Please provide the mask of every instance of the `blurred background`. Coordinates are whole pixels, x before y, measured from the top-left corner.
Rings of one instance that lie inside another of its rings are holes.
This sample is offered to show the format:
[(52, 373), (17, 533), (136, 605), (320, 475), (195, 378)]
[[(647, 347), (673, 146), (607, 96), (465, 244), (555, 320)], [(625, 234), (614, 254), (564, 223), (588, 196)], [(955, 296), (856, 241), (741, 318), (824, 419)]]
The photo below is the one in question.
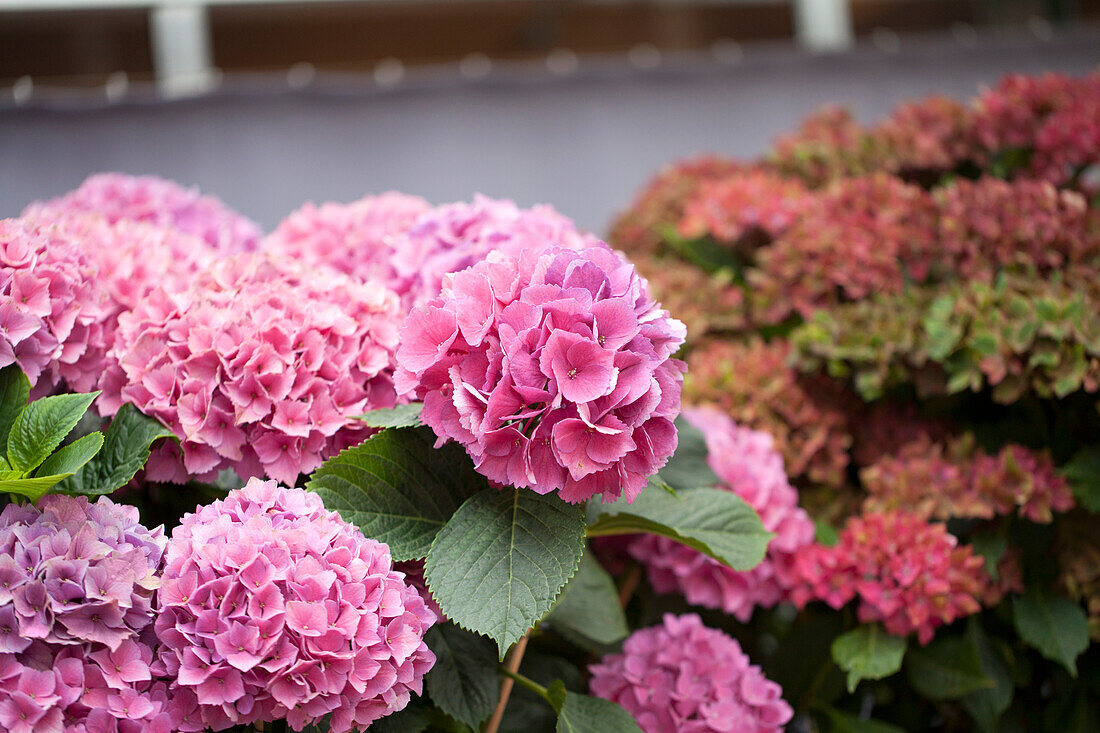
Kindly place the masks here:
[(822, 103), (846, 104), (864, 122), (880, 117), (901, 101), (936, 92), (966, 100), (1007, 72), (1087, 72), (1100, 65), (1100, 0), (350, 0), (343, 2), (224, 0), (0, 0), (0, 216), (16, 215), (30, 200), (60, 195), (97, 170), (158, 174), (214, 194), (269, 228), (304, 201), (350, 201), (366, 193), (395, 188), (440, 202), (470, 198), (474, 192), (513, 198), (521, 205), (546, 202), (600, 233), (655, 168), (672, 159), (705, 152), (752, 156)]

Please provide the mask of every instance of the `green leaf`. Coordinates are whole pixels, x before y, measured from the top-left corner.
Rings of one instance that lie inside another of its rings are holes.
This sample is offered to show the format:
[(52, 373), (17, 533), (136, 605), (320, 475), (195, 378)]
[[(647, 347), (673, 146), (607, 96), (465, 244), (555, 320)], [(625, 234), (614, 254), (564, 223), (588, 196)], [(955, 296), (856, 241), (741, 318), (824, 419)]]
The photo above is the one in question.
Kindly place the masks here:
[(152, 444), (159, 439), (176, 439), (175, 435), (154, 418), (144, 415), (132, 404), (124, 404), (115, 415), (105, 432), (103, 448), (73, 476), (63, 482), (59, 490), (69, 494), (98, 495), (109, 494), (128, 483), (147, 462)]
[(485, 637), (463, 630), (450, 623), (445, 623), (431, 628), (425, 638), (429, 648), (436, 654), (436, 663), (425, 678), (425, 684), (433, 702), (448, 715), (475, 729), (491, 714), (499, 698), (500, 678), (495, 648)]
[(1100, 446), (1093, 446), (1079, 451), (1060, 471), (1070, 484), (1073, 492), (1079, 503), (1090, 512), (1100, 512)]
[(978, 651), (982, 673), (993, 682), (994, 687), (976, 691), (962, 698), (961, 703), (982, 730), (992, 733), (998, 730), (1001, 716), (1010, 707), (1014, 693), (1014, 684), (1011, 667), (1006, 658), (1012, 654), (1006, 644), (1002, 647), (989, 638), (976, 617), (971, 617), (966, 635)]
[(612, 578), (600, 565), (591, 551), (582, 556), (578, 572), (565, 588), (560, 601), (555, 605), (547, 620), (556, 631), (588, 651), (601, 653), (606, 646), (614, 644), (627, 636), (629, 630), (618, 597), (618, 593)]
[(878, 624), (867, 624), (859, 627), (836, 638), (833, 642), (831, 648), (833, 659), (839, 667), (847, 673), (847, 686), (849, 693), (853, 693), (862, 679), (883, 679), (900, 671), (907, 647), (907, 638), (887, 634)]
[(631, 715), (620, 706), (613, 702), (599, 698), (568, 692), (558, 716), (556, 733), (641, 733), (641, 729)]
[(865, 720), (856, 716), (828, 707), (822, 709), (829, 722), (829, 733), (904, 733), (904, 729), (884, 722), (869, 719)]
[(37, 400), (24, 407), (14, 419), (8, 439), (7, 451), (8, 461), (13, 468), (28, 473), (38, 467), (61, 443), (77, 424), (99, 392), (87, 394), (69, 394), (52, 396)]
[(27, 377), (15, 363), (0, 369), (0, 455), (7, 457), (7, 450), (8, 434), (17, 415), (27, 405), (30, 391), (30, 383)]
[(957, 699), (979, 690), (992, 688), (994, 683), (983, 674), (978, 650), (972, 639), (960, 637), (944, 637), (937, 638), (926, 647), (914, 647), (908, 651), (905, 665), (909, 683), (918, 694), (933, 700)]
[(1026, 593), (1014, 601), (1014, 620), (1017, 631), (1022, 639), (1047, 658), (1062, 664), (1076, 677), (1076, 658), (1088, 647), (1089, 639), (1087, 617), (1080, 605), (1034, 584)]
[(1007, 549), (1007, 534), (1003, 525), (998, 525), (987, 530), (977, 532), (970, 537), (970, 543), (975, 553), (983, 558), (986, 570), (994, 581), (999, 580), (999, 564)]
[(82, 437), (56, 451), (43, 462), (36, 471), (37, 476), (47, 476), (64, 474), (69, 476), (77, 471), (96, 455), (104, 444), (104, 437), (102, 433), (96, 431)]
[(584, 547), (584, 523), (581, 507), (569, 505), (552, 494), (543, 496), (526, 489), (488, 489), (468, 499), (437, 534), (426, 559), (425, 575), (430, 590), (446, 616), (456, 624), (496, 640), (501, 660), (509, 647), (537, 623), (549, 611), (562, 588), (576, 572)]
[(307, 487), (319, 494), (328, 509), (338, 511), (345, 520), (358, 526), (365, 535), (388, 544), (393, 558), (398, 561), (418, 559), (426, 556), (434, 538), (466, 499), (488, 488), (487, 480), (477, 473), (464, 449), (452, 441), (438, 450), (433, 448), (434, 435), (428, 428), (402, 428), (383, 431), (324, 463), (307, 482)]
[(597, 515), (588, 528), (589, 537), (623, 534), (650, 533), (668, 537), (702, 552), (737, 570), (747, 570), (756, 566), (763, 558), (769, 541), (774, 535), (765, 530), (756, 512), (733, 492), (719, 489), (701, 488), (679, 491), (676, 497), (662, 491), (650, 490), (647, 486), (631, 505), (622, 500), (609, 504), (589, 503), (589, 513)]
[(393, 428), (416, 427), (421, 426), (420, 414), (424, 404), (418, 402), (389, 408), (384, 408), (373, 410), (355, 418), (365, 422), (368, 426), (378, 428)]
[(705, 487), (713, 487), (721, 483), (707, 461), (708, 451), (703, 433), (692, 425), (681, 415), (675, 421), (678, 442), (676, 451), (660, 473), (663, 480), (677, 490)]
[(0, 479), (0, 492), (19, 494), (26, 497), (32, 502), (36, 501), (70, 474), (62, 474), (37, 477), (10, 479)]
[(658, 474), (655, 474), (650, 477), (646, 487), (650, 487), (658, 489), (675, 496), (677, 492), (675, 488), (673, 487)]
[(825, 521), (820, 519), (814, 519), (815, 529), (815, 542), (826, 547), (835, 547), (839, 542), (839, 535), (836, 529), (832, 525)]

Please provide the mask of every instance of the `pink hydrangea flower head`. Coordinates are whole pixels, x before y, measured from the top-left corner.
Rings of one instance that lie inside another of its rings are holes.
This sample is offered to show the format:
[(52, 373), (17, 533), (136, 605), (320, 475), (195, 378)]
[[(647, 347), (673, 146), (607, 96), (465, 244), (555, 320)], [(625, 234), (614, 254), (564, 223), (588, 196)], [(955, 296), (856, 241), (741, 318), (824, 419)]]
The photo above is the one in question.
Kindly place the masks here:
[(411, 694), (421, 694), (424, 675), (436, 659), (422, 639), (436, 618), (401, 573), (394, 570), (387, 545), (366, 538), (334, 512), (326, 511), (319, 497), (302, 489), (279, 487), (276, 482), (252, 479), (242, 488), (185, 516), (168, 543), (156, 624), (163, 662), (172, 679), (174, 724), (190, 721), (184, 731), (287, 719), (295, 731), (331, 713), (331, 730), (339, 733), (361, 728), (408, 705)]
[(590, 692), (619, 704), (631, 714), (645, 733), (733, 733), (741, 731), (764, 733), (779, 731), (794, 716), (790, 705), (783, 700), (780, 685), (766, 678), (759, 667), (752, 664), (736, 640), (717, 630), (706, 628), (696, 614), (678, 616), (666, 614), (661, 625), (636, 631), (624, 643), (622, 653), (608, 655), (591, 667)]
[(624, 495), (631, 501), (676, 448), (676, 433), (671, 421), (679, 411), (683, 364), (670, 358), (684, 340), (685, 328), (649, 298), (646, 283), (628, 262), (603, 244), (578, 251), (546, 246), (515, 257), (499, 254), (445, 279), (441, 297), (411, 313), (402, 330), (398, 353), (397, 390), (424, 400), (422, 418), (442, 440), (461, 442), (482, 474), (501, 484), (530, 488), (542, 494), (557, 490), (565, 501), (580, 502), (602, 492), (607, 502)]
[(881, 622), (889, 633), (902, 636), (915, 632), (921, 644), (931, 642), (937, 627), (977, 612), (991, 584), (982, 558), (974, 554), (969, 546), (961, 546), (942, 524), (928, 522), (919, 515), (900, 510), (866, 514), (850, 518), (835, 547), (810, 545), (796, 555), (794, 569), (801, 581), (792, 591), (792, 599), (801, 607), (811, 600), (820, 600), (837, 609), (858, 598), (858, 615), (861, 622)]
[(147, 471), (156, 480), (184, 481), (190, 475), (210, 478), (230, 467), (243, 478), (265, 475), (290, 483), (317, 467), (323, 460), (368, 434), (353, 417), (367, 410), (395, 405), (392, 371), (400, 314), (396, 295), (381, 286), (356, 280), (332, 270), (308, 271), (262, 255), (246, 254), (224, 259), (194, 278), (191, 289), (173, 292), (160, 287), (143, 297), (131, 311), (121, 315), (111, 355), (112, 363), (102, 381), (101, 410), (111, 415), (126, 401), (170, 427), (182, 442), (155, 450)]
[(678, 225), (679, 234), (692, 239), (708, 235), (721, 242), (735, 243), (751, 235), (759, 235), (765, 242), (775, 238), (795, 222), (801, 210), (809, 204), (809, 192), (798, 179), (785, 177), (766, 170), (750, 169), (711, 181), (704, 181), (685, 205), (683, 217)]
[(155, 659), (153, 595), (159, 584), (159, 571), (167, 540), (161, 527), (150, 531), (139, 523), (137, 508), (115, 504), (105, 496), (92, 504), (86, 497), (47, 496), (34, 505), (7, 505), (0, 517), (0, 730), (23, 733), (46, 730), (79, 733), (100, 731), (169, 733), (164, 669)]
[(422, 305), (439, 295), (445, 275), (460, 271), (481, 261), (494, 251), (515, 255), (531, 249), (542, 249), (548, 243), (571, 249), (588, 248), (599, 241), (593, 236), (579, 231), (572, 221), (547, 204), (523, 210), (510, 200), (496, 200), (478, 194), (472, 203), (461, 202), (439, 206), (421, 216), (406, 232), (395, 239), (392, 265), (397, 279), (394, 288), (410, 305)]
[(202, 194), (196, 189), (187, 189), (176, 183), (153, 176), (135, 176), (119, 173), (101, 173), (89, 177), (75, 190), (57, 199), (31, 204), (24, 213), (59, 212), (98, 212), (112, 222), (123, 220), (141, 221), (179, 230), (200, 237), (221, 254), (255, 250), (263, 233), (259, 226), (226, 206), (216, 198)]
[(0, 367), (16, 363), (40, 392), (45, 392), (63, 380), (76, 390), (89, 389), (102, 369), (107, 348), (104, 322), (111, 311), (106, 294), (97, 284), (99, 273), (94, 258), (62, 228), (46, 222), (4, 218), (0, 223)]
[(722, 482), (720, 487), (736, 493), (759, 513), (765, 528), (776, 535), (770, 543), (764, 560), (750, 571), (737, 571), (673, 540), (653, 535), (642, 535), (631, 543), (630, 554), (645, 565), (651, 585), (659, 593), (680, 591), (691, 604), (720, 609), (746, 623), (756, 607), (770, 608), (786, 598), (798, 580), (793, 571), (795, 553), (813, 542), (816, 528), (806, 512), (798, 507), (798, 494), (788, 481), (782, 459), (768, 434), (735, 425), (727, 415), (712, 408), (694, 408), (684, 410), (684, 417), (705, 435), (708, 452), (708, 463)]
[(392, 263), (395, 239), (410, 228), (417, 219), (432, 207), (425, 199), (393, 191), (370, 195), (348, 204), (326, 203), (319, 206), (308, 203), (285, 218), (274, 231), (262, 241), (263, 250), (311, 267), (324, 265), (361, 279), (385, 283), (394, 288), (396, 275)]

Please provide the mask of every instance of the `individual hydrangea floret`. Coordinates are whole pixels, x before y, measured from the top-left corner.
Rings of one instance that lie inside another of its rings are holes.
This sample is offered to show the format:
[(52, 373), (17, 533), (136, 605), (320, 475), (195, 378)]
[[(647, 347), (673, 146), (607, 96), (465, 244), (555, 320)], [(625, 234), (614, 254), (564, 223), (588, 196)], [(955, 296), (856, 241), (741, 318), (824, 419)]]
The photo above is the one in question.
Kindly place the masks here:
[(685, 330), (649, 297), (646, 283), (628, 262), (603, 245), (577, 251), (545, 246), (517, 257), (498, 255), (446, 279), (441, 297), (411, 314), (401, 332), (397, 378), (398, 391), (424, 400), (422, 419), (443, 441), (451, 439), (463, 444), (481, 473), (500, 484), (530, 488), (542, 494), (557, 490), (563, 499), (576, 503), (601, 493), (608, 502), (625, 495), (631, 501), (676, 449), (676, 431), (671, 422), (679, 412), (683, 363), (670, 358), (684, 340)]
[(137, 508), (115, 504), (104, 496), (92, 504), (85, 497), (47, 496), (34, 505), (7, 505), (0, 518), (0, 730), (16, 733), (51, 731), (70, 733), (169, 733), (168, 689), (163, 666), (156, 659), (153, 598), (166, 541), (161, 528), (150, 531), (139, 523)]
[(717, 630), (705, 627), (698, 615), (665, 615), (660, 625), (636, 631), (624, 642), (622, 653), (608, 655), (591, 667), (590, 691), (595, 695), (619, 704), (631, 714), (645, 733), (667, 733), (678, 731), (697, 733), (728, 733), (732, 731), (777, 732), (793, 717), (792, 707), (783, 699), (781, 686), (765, 677), (759, 666), (753, 665), (736, 640)]
[(798, 494), (788, 481), (781, 456), (775, 449), (771, 437), (765, 433), (737, 426), (728, 416), (711, 408), (686, 409), (683, 414), (689, 423), (703, 432), (707, 446), (707, 461), (721, 481), (720, 488), (734, 492), (758, 512), (766, 530), (775, 534), (761, 563), (750, 571), (737, 571), (691, 548), (664, 537), (645, 535), (634, 541), (630, 548), (631, 555), (645, 565), (651, 585), (660, 594), (679, 590), (691, 604), (722, 610), (747, 623), (756, 607), (770, 608), (786, 598), (796, 579), (791, 572), (795, 553), (813, 541), (816, 528), (804, 510), (798, 508)]
[(362, 282), (331, 270), (311, 272), (253, 254), (224, 259), (197, 277), (188, 291), (154, 290), (121, 317), (111, 356), (115, 363), (104, 378), (100, 409), (111, 415), (125, 402), (165, 423), (182, 441), (157, 449), (149, 461), (149, 475), (156, 480), (186, 481), (189, 475), (211, 479), (222, 469), (231, 468), (241, 477), (268, 476), (289, 483), (317, 467), (327, 457), (365, 437), (365, 428), (353, 417), (371, 409), (394, 406), (396, 398), (392, 377), (400, 314), (397, 296), (380, 285)]
[(329, 202), (318, 206), (309, 202), (289, 215), (262, 241), (262, 249), (280, 258), (287, 258), (309, 267), (326, 266), (361, 279), (388, 284), (393, 289), (396, 275), (391, 262), (395, 253), (394, 240), (411, 227), (417, 218), (430, 210), (430, 204), (422, 198), (392, 191), (370, 195), (347, 204)]
[(371, 722), (404, 708), (413, 693), (420, 695), (424, 676), (436, 660), (422, 638), (436, 618), (393, 566), (387, 545), (366, 538), (336, 513), (327, 511), (317, 495), (302, 489), (282, 488), (273, 481), (251, 480), (243, 487), (183, 518), (168, 544), (155, 630), (162, 643), (161, 657), (172, 679), (173, 722), (183, 732), (286, 719), (296, 731), (330, 714), (333, 733), (366, 728)]
[(801, 583), (792, 590), (792, 599), (800, 608), (812, 600), (821, 600), (837, 610), (858, 597), (858, 616), (861, 623), (881, 622), (889, 633), (902, 636), (915, 632), (921, 645), (931, 642), (937, 627), (977, 612), (991, 582), (982, 557), (974, 554), (969, 546), (961, 546), (942, 524), (928, 522), (917, 514), (904, 511), (891, 511), (850, 518), (835, 546), (810, 545), (797, 555), (794, 566)]
[(686, 203), (683, 216), (678, 225), (678, 234), (693, 239), (706, 235), (725, 243), (737, 243), (751, 237), (766, 242), (774, 239), (788, 229), (797, 219), (802, 210), (809, 205), (809, 192), (798, 179), (786, 178), (764, 170), (748, 170), (710, 181), (704, 181)]
[(421, 216), (406, 232), (395, 239), (392, 263), (396, 276), (391, 287), (410, 304), (423, 305), (440, 294), (445, 275), (463, 270), (483, 260), (492, 252), (496, 251), (514, 256), (529, 250), (539, 250), (549, 244), (571, 249), (581, 249), (597, 243), (597, 238), (578, 230), (572, 221), (547, 204), (523, 210), (510, 200), (495, 200), (478, 194), (471, 203), (460, 202), (439, 206)]
[(45, 213), (49, 215), (66, 212), (98, 212), (113, 223), (120, 220), (140, 221), (178, 230), (199, 237), (218, 252), (224, 254), (255, 250), (263, 233), (259, 226), (211, 196), (201, 194), (197, 189), (187, 189), (174, 182), (153, 176), (135, 176), (119, 173), (100, 173), (88, 178), (76, 189), (57, 199), (31, 204), (24, 213)]
[(98, 285), (99, 272), (91, 255), (60, 228), (50, 223), (3, 218), (0, 222), (0, 367), (16, 364), (38, 388), (38, 392), (45, 392), (64, 379), (72, 389), (89, 390), (103, 368), (107, 346), (104, 322), (111, 311), (106, 294)]

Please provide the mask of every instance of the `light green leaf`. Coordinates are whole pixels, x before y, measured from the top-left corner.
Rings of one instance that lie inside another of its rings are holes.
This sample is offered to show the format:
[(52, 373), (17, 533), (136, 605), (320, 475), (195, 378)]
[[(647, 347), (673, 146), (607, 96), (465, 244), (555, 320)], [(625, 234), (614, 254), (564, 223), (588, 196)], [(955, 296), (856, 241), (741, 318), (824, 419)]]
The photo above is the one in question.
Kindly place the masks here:
[(8, 461), (13, 468), (28, 473), (38, 467), (61, 443), (77, 424), (99, 392), (87, 394), (66, 394), (47, 397), (30, 403), (19, 412), (12, 424), (7, 447)]
[(66, 475), (72, 475), (96, 455), (104, 444), (104, 435), (97, 431), (84, 436), (61, 448), (48, 457), (39, 467), (36, 472), (37, 476)]
[(418, 402), (389, 408), (384, 408), (373, 410), (355, 418), (365, 422), (368, 426), (376, 428), (392, 428), (417, 427), (421, 425), (420, 414), (424, 404)]
[(567, 692), (564, 703), (559, 713), (556, 733), (641, 733), (641, 729), (631, 715), (616, 703), (600, 698)]
[(58, 490), (68, 494), (99, 495), (108, 494), (127, 484), (146, 463), (153, 443), (159, 439), (176, 439), (175, 435), (154, 418), (144, 415), (131, 404), (123, 404), (105, 431), (103, 447), (95, 456), (70, 478), (63, 482)]
[(10, 479), (0, 479), (0, 492), (18, 494), (26, 497), (32, 502), (36, 501), (61, 481), (71, 474), (62, 474), (37, 477)]
[(900, 670), (907, 647), (907, 638), (887, 634), (878, 624), (866, 624), (836, 638), (832, 643), (831, 650), (833, 659), (839, 667), (847, 673), (847, 685), (849, 693), (854, 692), (860, 681), (864, 679), (876, 680), (891, 676)]
[(904, 729), (887, 723), (870, 719), (865, 719), (828, 707), (822, 709), (829, 721), (829, 733), (904, 733)]
[(526, 489), (488, 489), (468, 499), (437, 534), (426, 559), (425, 575), (430, 590), (446, 616), (458, 625), (496, 640), (501, 660), (509, 647), (537, 623), (549, 611), (563, 587), (576, 572), (584, 547), (584, 522), (580, 506), (570, 506), (552, 494), (543, 496)]
[(708, 451), (703, 433), (692, 425), (681, 414), (675, 421), (678, 442), (676, 451), (660, 473), (663, 480), (677, 490), (716, 486), (721, 482), (707, 462)]
[(554, 629), (570, 640), (589, 651), (600, 653), (606, 646), (614, 644), (627, 636), (629, 630), (618, 597), (618, 593), (612, 578), (600, 565), (591, 551), (583, 554), (577, 575), (567, 584), (560, 600), (554, 607), (547, 619)]
[(961, 698), (978, 690), (991, 689), (994, 683), (982, 671), (979, 653), (972, 639), (960, 637), (944, 637), (935, 638), (927, 647), (915, 647), (909, 650), (905, 664), (909, 683), (918, 694), (933, 700), (947, 700)]
[(433, 448), (434, 436), (429, 429), (400, 428), (383, 431), (324, 463), (307, 482), (307, 487), (319, 494), (328, 509), (338, 511), (345, 520), (358, 526), (366, 536), (387, 543), (395, 561), (425, 558), (434, 538), (466, 499), (488, 488), (487, 480), (477, 473), (464, 449), (456, 443), (449, 443), (438, 450)]
[(1014, 601), (1014, 620), (1017, 631), (1025, 642), (1037, 649), (1044, 657), (1062, 664), (1076, 677), (1076, 658), (1089, 646), (1089, 637), (1087, 617), (1080, 605), (1066, 598), (1051, 592), (1038, 585), (1032, 585), (1023, 596)]
[(0, 369), (0, 456), (6, 457), (7, 451), (8, 434), (17, 415), (27, 404), (30, 391), (30, 383), (26, 376), (16, 364), (12, 364)]
[(700, 488), (679, 491), (676, 496), (646, 487), (631, 505), (622, 500), (609, 504), (589, 503), (590, 526), (587, 533), (591, 537), (623, 534), (650, 533), (668, 537), (702, 552), (737, 570), (747, 570), (756, 566), (763, 558), (769, 541), (774, 535), (765, 530), (756, 512), (734, 493), (722, 489)]
[(1079, 451), (1060, 471), (1070, 484), (1073, 492), (1079, 503), (1091, 512), (1100, 512), (1100, 446), (1093, 446)]
[(431, 628), (425, 638), (429, 648), (436, 654), (436, 663), (425, 678), (425, 684), (433, 702), (448, 715), (475, 729), (493, 712), (499, 698), (500, 678), (494, 644), (484, 637), (459, 628), (449, 622)]

